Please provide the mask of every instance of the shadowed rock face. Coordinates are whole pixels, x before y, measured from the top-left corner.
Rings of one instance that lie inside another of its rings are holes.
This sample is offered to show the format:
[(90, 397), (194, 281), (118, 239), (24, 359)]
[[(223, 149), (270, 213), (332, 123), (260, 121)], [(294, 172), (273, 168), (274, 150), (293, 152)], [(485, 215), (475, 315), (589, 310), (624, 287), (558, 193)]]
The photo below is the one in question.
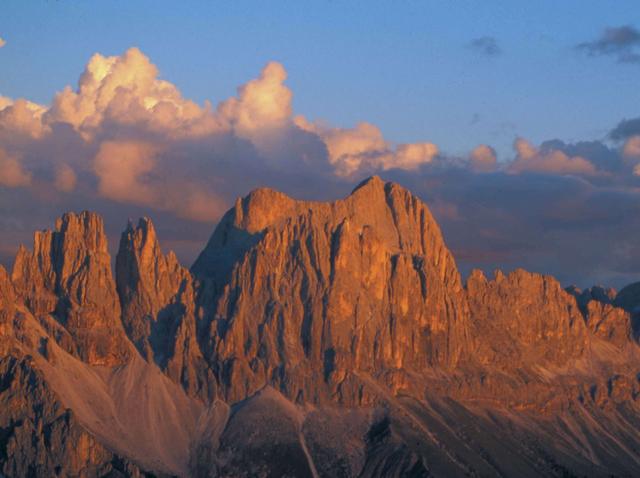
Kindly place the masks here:
[(270, 189), (260, 189), (237, 201), (220, 222), (191, 271), (181, 266), (172, 252), (164, 254), (149, 218), (127, 226), (120, 239), (114, 282), (101, 218), (89, 212), (63, 215), (53, 231), (37, 232), (32, 253), (21, 247), (10, 277), (0, 266), (0, 475), (9, 476), (277, 476), (638, 476), (640, 472), (640, 352), (633, 331), (640, 299), (637, 284), (616, 292), (602, 288), (563, 290), (555, 278), (518, 270), (489, 279), (475, 270), (464, 285), (428, 207), (404, 188), (371, 177), (346, 198), (330, 203), (298, 201)]

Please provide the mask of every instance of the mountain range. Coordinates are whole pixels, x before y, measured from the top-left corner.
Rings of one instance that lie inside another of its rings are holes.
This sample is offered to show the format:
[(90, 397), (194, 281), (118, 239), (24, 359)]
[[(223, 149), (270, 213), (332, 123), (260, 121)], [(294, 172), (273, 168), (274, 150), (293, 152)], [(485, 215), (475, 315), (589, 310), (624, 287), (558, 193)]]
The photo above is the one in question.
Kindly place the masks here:
[(296, 200), (272, 189), (258, 189), (241, 199), (223, 216), (201, 254), (189, 270), (170, 252), (164, 253), (149, 217), (127, 225), (122, 233), (113, 269), (102, 218), (93, 212), (65, 213), (50, 230), (36, 232), (31, 250), (21, 246), (10, 273), (0, 266), (0, 477), (72, 476), (317, 477), (469, 476), (506, 477), (640, 476), (640, 282), (616, 291), (601, 287), (564, 289), (554, 277), (520, 270), (488, 276), (476, 269), (464, 282), (428, 206), (401, 186), (373, 177), (358, 185), (348, 197), (328, 203)]

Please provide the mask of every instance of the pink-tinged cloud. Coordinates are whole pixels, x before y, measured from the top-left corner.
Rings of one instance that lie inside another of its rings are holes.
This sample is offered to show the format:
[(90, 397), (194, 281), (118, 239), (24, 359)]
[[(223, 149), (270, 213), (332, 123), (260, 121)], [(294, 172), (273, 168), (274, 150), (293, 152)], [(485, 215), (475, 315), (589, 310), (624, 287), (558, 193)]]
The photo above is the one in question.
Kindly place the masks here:
[[(220, 162), (211, 158), (224, 156), (224, 164), (237, 164), (257, 170), (264, 167), (305, 174), (332, 171), (337, 178), (351, 179), (390, 169), (416, 170), (435, 159), (439, 148), (428, 142), (394, 145), (386, 140), (375, 125), (363, 121), (352, 128), (336, 128), (309, 121), (301, 116), (293, 120), (292, 92), (285, 84), (287, 72), (281, 63), (269, 62), (257, 77), (240, 86), (237, 95), (221, 102), (215, 109), (207, 101), (201, 106), (183, 97), (175, 85), (159, 78), (159, 70), (138, 48), (131, 48), (120, 56), (93, 55), (79, 79), (77, 89), (68, 86), (56, 94), (50, 108), (21, 99), (0, 98), (0, 143), (11, 153), (28, 153), (31, 163), (38, 157), (39, 184), (49, 181), (54, 188), (62, 192), (91, 188), (92, 179), (97, 180), (99, 196), (116, 201), (147, 205), (193, 217), (212, 217), (202, 212), (203, 195), (210, 199), (220, 197), (211, 187), (220, 183)], [(155, 183), (162, 182), (166, 190), (182, 188), (190, 181), (187, 191), (199, 191), (192, 199), (187, 195), (169, 207), (157, 198)], [(153, 144), (162, 155), (152, 154), (140, 144)], [(66, 145), (73, 145), (72, 149), (65, 152)]]
[(159, 70), (138, 48), (131, 48), (121, 56), (105, 57), (97, 53), (92, 57), (80, 78), (77, 92), (68, 86), (55, 96), (53, 104), (45, 116), (45, 123), (66, 123), (71, 125), (88, 140), (98, 135), (106, 124), (112, 124), (143, 128), (151, 132), (164, 134), (177, 138), (206, 135), (224, 129), (207, 104), (202, 107), (191, 101), (184, 99), (178, 89), (171, 83), (158, 78)]
[(0, 95), (0, 111), (13, 104), (13, 100), (11, 98), (4, 96)]
[(46, 111), (46, 107), (37, 104), (24, 99), (12, 100), (6, 97), (0, 97), (0, 140), (4, 144), (14, 141), (19, 138), (23, 140), (36, 140), (41, 138), (51, 131), (47, 125), (43, 124), (42, 119)]
[(640, 160), (640, 136), (631, 136), (625, 143), (623, 147), (623, 157), (633, 160)]
[(153, 204), (157, 199), (154, 191), (144, 180), (141, 176), (153, 170), (155, 163), (154, 157), (158, 149), (149, 143), (130, 141), (122, 142), (110, 141), (102, 143), (94, 160), (94, 170), (99, 180), (98, 191), (104, 197), (118, 201), (140, 204)]
[(22, 165), (17, 157), (9, 155), (6, 151), (0, 148), (0, 186), (4, 186), (12, 188), (28, 186), (31, 182), (31, 174), (23, 169)]
[(291, 101), (293, 92), (283, 84), (288, 75), (285, 69), (279, 62), (270, 62), (263, 69), (259, 77), (250, 81), (238, 88), (238, 96), (230, 98), (219, 105), (218, 112), (233, 125), (237, 134), (242, 137), (251, 138), (262, 131), (286, 126), (291, 119), (292, 111)]
[(490, 146), (482, 144), (473, 149), (469, 156), (470, 165), (472, 170), (480, 173), (491, 172), (495, 171), (497, 167), (497, 158), (495, 150)]
[(108, 141), (102, 143), (93, 161), (95, 173), (99, 180), (98, 191), (101, 196), (116, 201), (152, 207), (157, 210), (174, 212), (177, 216), (199, 221), (213, 221), (221, 215), (225, 206), (218, 196), (193, 180), (180, 177), (171, 178), (165, 167), (160, 163), (167, 151), (154, 144), (142, 141)]
[(57, 190), (64, 192), (70, 192), (74, 190), (76, 186), (77, 182), (77, 176), (75, 172), (68, 164), (62, 163), (57, 166), (55, 172), (55, 176), (54, 185)]
[(438, 153), (438, 149), (436, 145), (431, 143), (413, 143), (398, 145), (394, 154), (390, 162), (381, 164), (383, 170), (397, 168), (412, 171), (417, 170), (420, 166), (431, 162)]
[(379, 128), (370, 123), (364, 122), (359, 123), (353, 128), (332, 128), (318, 122), (312, 123), (302, 116), (297, 116), (294, 121), (299, 128), (317, 135), (323, 140), (327, 147), (329, 154), (329, 161), (334, 168), (336, 175), (346, 178), (369, 173), (378, 170), (401, 169), (414, 171), (424, 164), (430, 163), (438, 153), (438, 149), (436, 145), (427, 142), (421, 143), (401, 144), (394, 148), (384, 138)]
[(533, 172), (560, 175), (568, 175), (591, 176), (597, 175), (598, 173), (594, 165), (586, 159), (579, 156), (569, 156), (565, 152), (558, 149), (539, 149), (523, 138), (518, 138), (513, 145), (517, 155), (515, 159), (509, 166), (509, 171), (513, 173)]
[(0, 38), (0, 48), (4, 47), (6, 45), (6, 41), (1, 37)]

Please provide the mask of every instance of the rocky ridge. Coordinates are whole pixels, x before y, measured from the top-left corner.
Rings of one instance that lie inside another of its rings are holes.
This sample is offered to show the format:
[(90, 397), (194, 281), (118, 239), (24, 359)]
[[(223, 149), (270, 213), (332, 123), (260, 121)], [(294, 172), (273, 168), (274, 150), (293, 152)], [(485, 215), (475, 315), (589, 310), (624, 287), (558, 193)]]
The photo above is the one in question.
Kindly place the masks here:
[(270, 189), (258, 189), (239, 201), (225, 214), (191, 271), (180, 265), (173, 253), (164, 254), (149, 218), (127, 226), (120, 239), (114, 280), (101, 218), (93, 213), (65, 214), (53, 230), (35, 233), (33, 252), (20, 247), (10, 276), (0, 266), (0, 473), (9, 476), (138, 476), (142, 474), (192, 476), (598, 476), (632, 476), (640, 472), (639, 351), (634, 332), (640, 296), (633, 285), (621, 291), (563, 289), (554, 278), (519, 270), (489, 278), (475, 270), (464, 284), (428, 206), (402, 187), (371, 177), (346, 198), (330, 203), (298, 201)]

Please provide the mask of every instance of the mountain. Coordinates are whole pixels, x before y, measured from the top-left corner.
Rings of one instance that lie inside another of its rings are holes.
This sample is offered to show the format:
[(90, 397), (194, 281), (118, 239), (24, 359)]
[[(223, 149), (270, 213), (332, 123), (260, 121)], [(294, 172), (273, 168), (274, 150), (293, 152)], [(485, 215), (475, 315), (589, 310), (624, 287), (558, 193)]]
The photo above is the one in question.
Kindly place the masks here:
[(313, 476), (637, 476), (640, 472), (640, 350), (637, 339), (640, 288), (635, 284), (621, 290), (563, 288), (553, 277), (517, 270), (507, 274), (497, 270), (491, 279), (475, 270), (464, 283), (428, 206), (402, 187), (373, 177), (360, 184), (347, 198), (329, 203), (299, 201), (271, 189), (254, 190), (226, 213), (190, 271), (171, 252), (164, 254), (150, 218), (128, 224), (121, 237), (113, 276), (102, 219), (95, 213), (65, 214), (51, 231), (36, 232), (32, 252), (21, 246), (10, 275), (0, 266), (0, 476)]

